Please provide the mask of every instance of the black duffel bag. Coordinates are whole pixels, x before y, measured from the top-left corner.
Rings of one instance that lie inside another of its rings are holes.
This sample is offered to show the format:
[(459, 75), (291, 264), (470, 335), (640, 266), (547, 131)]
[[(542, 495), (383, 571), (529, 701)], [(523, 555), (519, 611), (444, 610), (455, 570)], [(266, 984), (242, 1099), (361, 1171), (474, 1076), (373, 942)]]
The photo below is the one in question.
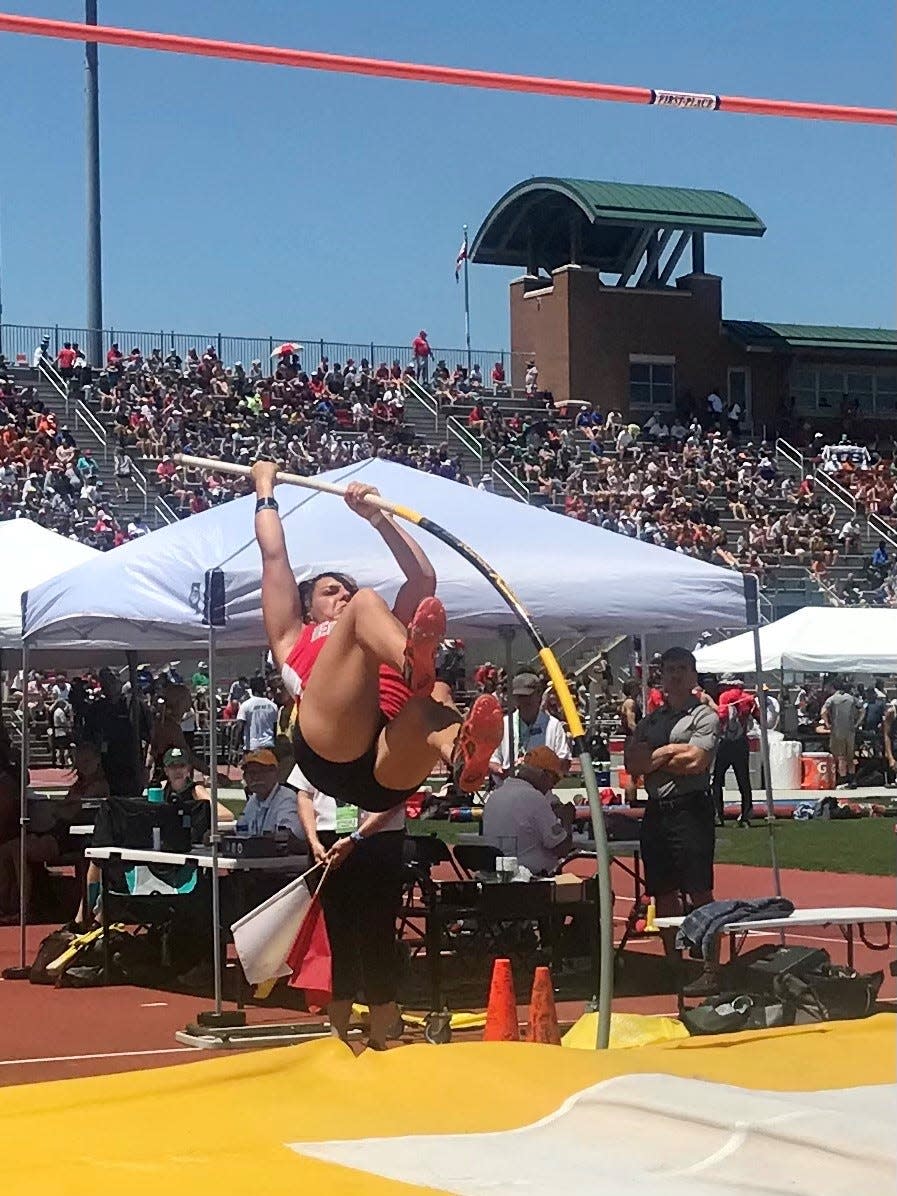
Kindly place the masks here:
[(857, 1019), (869, 1016), (874, 1012), (878, 994), (884, 978), (884, 972), (861, 974), (850, 968), (832, 964), (826, 964), (802, 976), (786, 975), (777, 979), (774, 986), (779, 996), (793, 1004), (799, 1021), (831, 1021)]

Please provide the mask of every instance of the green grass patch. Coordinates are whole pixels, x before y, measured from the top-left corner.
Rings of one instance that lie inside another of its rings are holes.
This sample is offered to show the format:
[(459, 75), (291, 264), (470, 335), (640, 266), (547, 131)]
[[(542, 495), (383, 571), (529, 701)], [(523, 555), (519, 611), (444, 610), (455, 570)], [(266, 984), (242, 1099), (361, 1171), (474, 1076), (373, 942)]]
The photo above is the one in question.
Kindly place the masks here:
[[(779, 819), (775, 825), (775, 840), (779, 865), (784, 869), (893, 876), (897, 871), (894, 823), (892, 818), (870, 818), (858, 820), (797, 822)], [(717, 830), (716, 862), (769, 867), (770, 861), (768, 832), (765, 824), (757, 823), (747, 830), (728, 826)]]
[[(897, 839), (892, 818), (872, 818), (852, 821), (818, 821), (802, 822), (780, 819), (775, 823), (775, 839), (779, 864), (782, 869), (894, 876), (897, 872)], [(729, 826), (717, 830), (716, 862), (765, 867), (770, 866), (769, 839), (765, 823), (757, 823), (747, 830)], [(449, 844), (457, 843), (459, 835), (477, 833), (478, 823), (458, 823), (434, 820), (408, 823), (408, 832), (414, 834), (436, 834)]]

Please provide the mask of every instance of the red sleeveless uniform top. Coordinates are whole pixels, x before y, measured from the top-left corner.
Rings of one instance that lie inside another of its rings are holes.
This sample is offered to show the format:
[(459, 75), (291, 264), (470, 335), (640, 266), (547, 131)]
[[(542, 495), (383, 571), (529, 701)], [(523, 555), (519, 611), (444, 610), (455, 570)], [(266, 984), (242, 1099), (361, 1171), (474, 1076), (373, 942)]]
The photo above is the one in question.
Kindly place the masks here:
[[(331, 631), (336, 625), (335, 621), (325, 621), (317, 624), (306, 624), (284, 663), (282, 674), (285, 686), (294, 698), (301, 699), (302, 690), (306, 685), (319, 655)], [(382, 664), (379, 671), (380, 708), (387, 719), (393, 719), (411, 697), (411, 693), (399, 672), (388, 665)]]

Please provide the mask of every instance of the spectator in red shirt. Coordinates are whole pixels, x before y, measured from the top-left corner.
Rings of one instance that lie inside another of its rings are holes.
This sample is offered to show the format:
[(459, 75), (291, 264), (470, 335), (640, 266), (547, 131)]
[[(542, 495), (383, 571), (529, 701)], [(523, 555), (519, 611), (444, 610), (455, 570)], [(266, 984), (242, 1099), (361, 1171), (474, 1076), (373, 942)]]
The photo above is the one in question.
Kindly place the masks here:
[(467, 424), (470, 429), (478, 435), (482, 435), (488, 417), (484, 404), (480, 399), (477, 399), (468, 416)]
[(490, 662), (487, 661), (476, 669), (474, 675), (474, 683), (481, 692), (494, 692), (497, 686), (498, 674), (497, 668)]
[(175, 473), (176, 469), (174, 463), (171, 459), (170, 455), (165, 455), (156, 468), (156, 472), (159, 478), (165, 480), (170, 480)]
[(63, 379), (67, 382), (74, 376), (74, 364), (76, 357), (76, 353), (69, 342), (65, 342), (62, 348), (58, 351), (56, 364)]
[(737, 678), (724, 678), (724, 688), (717, 699), (716, 708), (720, 723), (720, 736), (712, 783), (712, 789), (719, 825), (724, 825), (724, 806), (723, 793), (725, 776), (730, 766), (734, 771), (741, 799), (741, 812), (737, 823), (741, 827), (750, 826), (753, 802), (749, 773), (749, 750), (747, 730), (750, 719), (758, 716), (758, 707), (755, 695), (744, 689), (744, 682)]
[(506, 377), (504, 367), (502, 363), (499, 361), (494, 364), (491, 373), (491, 377), (493, 393), (497, 395), (499, 391), (504, 389), (506, 382)]
[(414, 363), (417, 379), (425, 385), (429, 380), (429, 360), (432, 355), (432, 351), (429, 345), (426, 331), (421, 330), (412, 342), (412, 349), (414, 357)]

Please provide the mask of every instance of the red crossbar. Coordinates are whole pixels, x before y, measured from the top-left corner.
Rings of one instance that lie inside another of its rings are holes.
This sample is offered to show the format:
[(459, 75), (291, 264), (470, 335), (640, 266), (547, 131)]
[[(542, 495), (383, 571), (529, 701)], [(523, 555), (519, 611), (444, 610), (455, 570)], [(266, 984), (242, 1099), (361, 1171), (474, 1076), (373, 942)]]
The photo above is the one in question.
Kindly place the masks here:
[(12, 33), (290, 67), (441, 84), (604, 101), (731, 112), (745, 114), (884, 125), (897, 125), (897, 111), (888, 109), (724, 96), (538, 77), (325, 53), (167, 34), (0, 13), (0, 32)]

